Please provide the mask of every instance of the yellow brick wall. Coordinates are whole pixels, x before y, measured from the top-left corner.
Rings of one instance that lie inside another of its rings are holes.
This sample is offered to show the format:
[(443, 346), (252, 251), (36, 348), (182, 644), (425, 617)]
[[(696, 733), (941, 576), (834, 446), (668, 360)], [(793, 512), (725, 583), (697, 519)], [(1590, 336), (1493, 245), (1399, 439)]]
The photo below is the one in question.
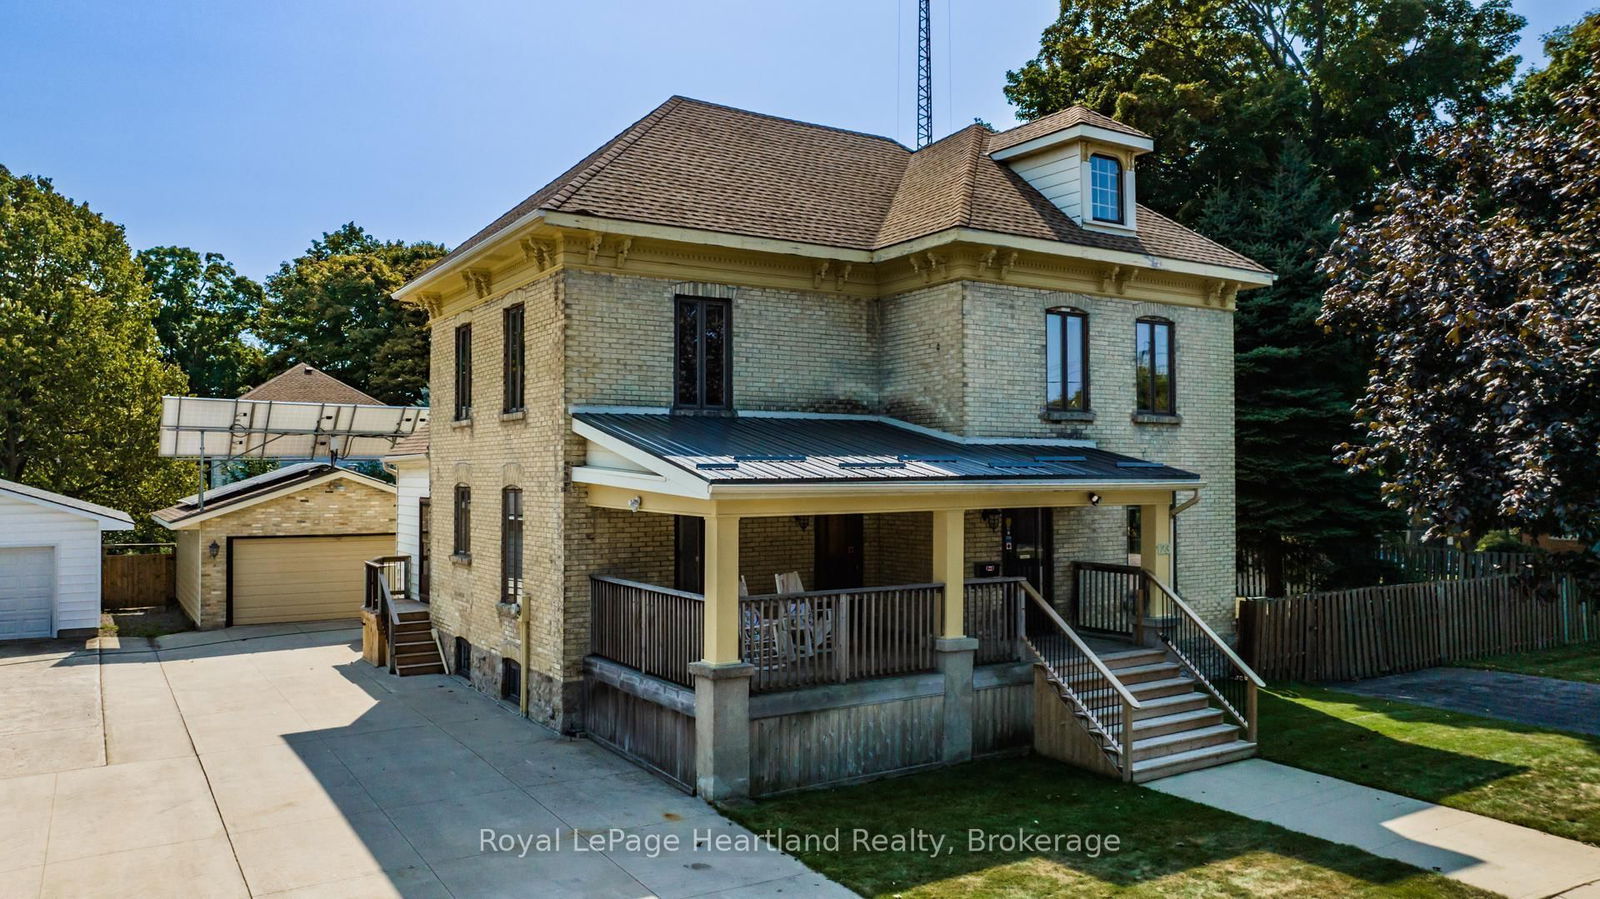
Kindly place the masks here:
[[(327, 484), (318, 484), (204, 521), (192, 529), (193, 538), (179, 538), (177, 564), (180, 568), (193, 563), (194, 553), (199, 556), (199, 615), (186, 608), (201, 629), (223, 627), (226, 620), (228, 538), (238, 536), (305, 536), (395, 533), (396, 525), (394, 494), (359, 481), (344, 479), (333, 483), (343, 484), (345, 489), (327, 493)], [(220, 548), (216, 558), (210, 557), (209, 546), (214, 540)]]

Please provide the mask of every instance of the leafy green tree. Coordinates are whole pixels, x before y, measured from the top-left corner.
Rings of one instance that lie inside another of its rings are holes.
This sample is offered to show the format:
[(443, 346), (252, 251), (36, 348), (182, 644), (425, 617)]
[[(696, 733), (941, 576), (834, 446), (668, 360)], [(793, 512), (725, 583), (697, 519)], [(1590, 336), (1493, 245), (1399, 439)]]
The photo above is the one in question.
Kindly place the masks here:
[(264, 293), (260, 285), (239, 273), (220, 254), (208, 253), (203, 256), (191, 249), (182, 247), (156, 247), (137, 254), (158, 307), (155, 323), (164, 358), (185, 371), (192, 395), (233, 398), (249, 388), (262, 374), (265, 354), (250, 333), (261, 313)]
[(153, 320), (157, 311), (141, 270), (129, 250), (121, 227), (56, 192), (48, 179), (15, 175), (0, 165), (0, 397), (0, 476), (128, 511), (137, 517), (175, 501), (194, 477), (192, 468), (157, 456), (161, 395), (185, 390), (183, 372), (162, 360)]
[(268, 280), (260, 334), (270, 348), (269, 369), (281, 368), (293, 362), (308, 362), (385, 402), (399, 404), (419, 403), (424, 394), (428, 370), (429, 343), (424, 312), (392, 301), (390, 293), (425, 270), (445, 254), (445, 247), (427, 242), (380, 241), (352, 222), (314, 241), (304, 255), (285, 263)]
[(1508, 0), (1421, 0), (1376, 4), (1339, 0), (1063, 0), (1059, 19), (1044, 31), (1039, 56), (1007, 76), (1006, 96), (1029, 118), (1078, 103), (1151, 132), (1156, 146), (1139, 164), (1141, 201), (1266, 264), (1280, 275), (1277, 285), (1241, 294), (1236, 318), (1237, 474), (1240, 546), (1259, 552), (1268, 564), (1269, 587), (1282, 588), (1284, 559), (1294, 554), (1339, 558), (1335, 573), (1359, 579), (1360, 542), (1393, 525), (1371, 476), (1352, 477), (1333, 461), (1332, 447), (1350, 438), (1351, 408), (1365, 380), (1362, 345), (1356, 336), (1328, 333), (1316, 321), (1325, 284), (1315, 265), (1335, 235), (1334, 215), (1365, 201), (1386, 170), (1428, 161), (1418, 143), (1446, 120), (1471, 118), (1498, 103), (1518, 60), (1509, 54), (1524, 21), (1510, 12)]
[(1600, 77), (1592, 68), (1582, 81), (1556, 95), (1557, 116), (1498, 129), (1469, 124), (1446, 132), (1433, 142), (1436, 178), (1406, 178), (1386, 188), (1371, 219), (1348, 222), (1322, 265), (1331, 282), (1325, 301), (1324, 321), (1347, 332), (1373, 336), (1375, 351), (1370, 383), (1356, 408), (1365, 438), (1347, 445), (1343, 460), (1354, 470), (1378, 473), (1388, 501), (1428, 524), (1430, 536), (1455, 539), (1469, 549), (1493, 529), (1575, 536), (1591, 547), (1600, 539), (1600, 255)]
[(1526, 120), (1550, 119), (1557, 114), (1555, 96), (1594, 75), (1600, 50), (1600, 12), (1593, 12), (1577, 23), (1559, 28), (1544, 38), (1544, 49), (1548, 61), (1544, 67), (1529, 72), (1516, 86), (1513, 105), (1517, 115)]

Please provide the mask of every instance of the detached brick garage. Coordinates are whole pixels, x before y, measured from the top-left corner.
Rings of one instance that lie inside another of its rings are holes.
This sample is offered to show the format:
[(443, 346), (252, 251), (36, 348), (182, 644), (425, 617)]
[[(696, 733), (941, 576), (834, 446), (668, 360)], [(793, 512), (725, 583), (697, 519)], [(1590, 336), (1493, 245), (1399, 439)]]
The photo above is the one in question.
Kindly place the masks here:
[(158, 522), (176, 533), (178, 602), (201, 629), (260, 623), (357, 618), (363, 601), (363, 560), (395, 553), (395, 490), (390, 484), (347, 470), (320, 463), (301, 463), (206, 492), (203, 501), (194, 496), (153, 515)]

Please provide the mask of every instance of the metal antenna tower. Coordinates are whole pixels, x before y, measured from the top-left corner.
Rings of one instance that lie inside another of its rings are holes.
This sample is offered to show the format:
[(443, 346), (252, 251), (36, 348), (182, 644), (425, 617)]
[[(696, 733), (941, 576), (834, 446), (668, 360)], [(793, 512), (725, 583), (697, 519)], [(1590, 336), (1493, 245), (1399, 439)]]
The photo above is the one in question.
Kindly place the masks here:
[(917, 149), (927, 145), (933, 140), (932, 63), (930, 0), (919, 0), (917, 91)]

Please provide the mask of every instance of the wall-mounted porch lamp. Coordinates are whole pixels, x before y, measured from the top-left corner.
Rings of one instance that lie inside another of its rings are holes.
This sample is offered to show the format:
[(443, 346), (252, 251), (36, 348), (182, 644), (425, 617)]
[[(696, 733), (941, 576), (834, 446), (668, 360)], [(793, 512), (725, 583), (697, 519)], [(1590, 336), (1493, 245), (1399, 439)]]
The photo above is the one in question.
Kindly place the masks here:
[(219, 555), (220, 547), (216, 540), (213, 540), (208, 547), (210, 556), (213, 560)]

